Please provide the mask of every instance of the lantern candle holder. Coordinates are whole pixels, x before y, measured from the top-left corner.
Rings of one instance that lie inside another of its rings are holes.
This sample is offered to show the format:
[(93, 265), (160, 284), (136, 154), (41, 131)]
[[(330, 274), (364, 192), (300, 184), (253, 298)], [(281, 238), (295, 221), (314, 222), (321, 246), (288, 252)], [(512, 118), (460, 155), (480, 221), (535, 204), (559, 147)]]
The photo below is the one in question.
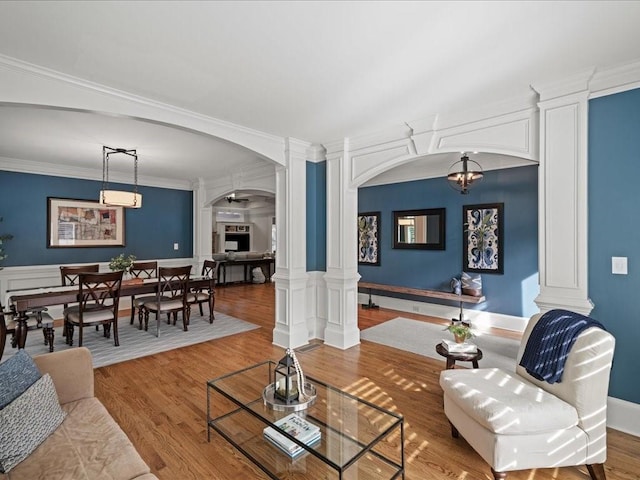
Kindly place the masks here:
[(315, 403), (316, 397), (316, 391), (315, 387), (305, 380), (304, 375), (293, 350), (287, 349), (285, 356), (279, 360), (274, 369), (273, 374), (274, 381), (265, 387), (263, 394), (263, 400), (266, 405), (274, 410), (287, 411), (297, 411), (302, 410)]

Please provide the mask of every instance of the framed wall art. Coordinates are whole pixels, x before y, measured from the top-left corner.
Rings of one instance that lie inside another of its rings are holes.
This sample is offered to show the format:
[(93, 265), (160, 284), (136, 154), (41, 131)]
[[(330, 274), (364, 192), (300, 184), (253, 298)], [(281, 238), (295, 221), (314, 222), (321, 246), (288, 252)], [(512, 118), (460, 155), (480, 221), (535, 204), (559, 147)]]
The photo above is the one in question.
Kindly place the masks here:
[(371, 265), (380, 266), (380, 251), (379, 247), (380, 229), (380, 212), (369, 212), (367, 213), (362, 213), (358, 215), (358, 263), (362, 265)]
[(48, 226), (47, 231), (47, 248), (125, 246), (125, 217), (124, 208), (119, 206), (105, 206), (95, 201), (55, 198), (49, 197), (47, 215)]
[(504, 253), (503, 230), (503, 202), (493, 204), (467, 205), (463, 206), (463, 271), (468, 272), (503, 274), (504, 267), (503, 262)]

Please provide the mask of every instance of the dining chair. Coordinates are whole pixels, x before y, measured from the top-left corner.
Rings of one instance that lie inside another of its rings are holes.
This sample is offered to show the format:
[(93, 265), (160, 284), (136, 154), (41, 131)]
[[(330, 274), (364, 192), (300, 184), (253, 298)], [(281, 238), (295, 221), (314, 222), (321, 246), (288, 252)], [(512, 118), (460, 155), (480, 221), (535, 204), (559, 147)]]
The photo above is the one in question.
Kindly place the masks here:
[(211, 279), (208, 287), (191, 288), (187, 296), (187, 301), (190, 309), (192, 305), (198, 304), (200, 316), (204, 316), (202, 304), (205, 303), (209, 306), (209, 322), (213, 324), (214, 316), (214, 311), (215, 299), (214, 290), (217, 279), (218, 267), (219, 264), (214, 260), (205, 260), (203, 266), (201, 273), (202, 276)]
[[(62, 286), (78, 286), (79, 274), (83, 272), (99, 272), (99, 264), (88, 264), (90, 265), (72, 266), (60, 266), (60, 269)], [(78, 304), (70, 306), (67, 304), (63, 304), (63, 315), (64, 321), (66, 324), (66, 319), (69, 313), (78, 311)], [(63, 330), (63, 336), (66, 336), (66, 330)]]
[(113, 271), (115, 272), (91, 273), (80, 273), (78, 280), (78, 311), (70, 312), (65, 321), (66, 339), (67, 345), (73, 346), (74, 327), (79, 326), (78, 347), (83, 345), (83, 327), (87, 325), (103, 325), (104, 337), (109, 338), (113, 327), (114, 346), (119, 346), (118, 329), (118, 310), (123, 271)]
[(158, 272), (158, 287), (156, 291), (156, 297), (154, 300), (145, 302), (142, 308), (144, 312), (144, 330), (148, 331), (149, 313), (155, 311), (157, 326), (156, 336), (159, 336), (160, 330), (160, 315), (164, 313), (168, 313), (168, 322), (169, 324), (173, 313), (173, 324), (176, 324), (178, 312), (182, 312), (183, 322), (183, 330), (188, 331), (189, 313), (189, 306), (187, 302), (188, 284), (192, 266), (186, 266), (182, 267), (159, 267)]
[[(158, 261), (148, 261), (146, 262), (133, 262), (129, 270), (133, 278), (146, 279), (157, 278)], [(131, 295), (131, 305), (130, 324), (133, 325), (135, 317), (135, 310), (138, 309), (139, 329), (142, 329), (143, 321), (143, 316), (142, 305), (147, 301), (155, 300), (157, 296), (153, 295), (144, 296), (135, 298), (135, 295)]]
[[(39, 328), (43, 328), (44, 344), (49, 346), (50, 352), (53, 352), (54, 326), (53, 318), (46, 312), (46, 309), (39, 309), (28, 313), (27, 326), (27, 330), (34, 330)], [(18, 314), (11, 305), (9, 312), (5, 310), (1, 302), (0, 305), (0, 357), (1, 359), (6, 345), (6, 341), (8, 334), (12, 335), (11, 345), (13, 349), (17, 347), (17, 338), (16, 331), (18, 323), (17, 320)]]

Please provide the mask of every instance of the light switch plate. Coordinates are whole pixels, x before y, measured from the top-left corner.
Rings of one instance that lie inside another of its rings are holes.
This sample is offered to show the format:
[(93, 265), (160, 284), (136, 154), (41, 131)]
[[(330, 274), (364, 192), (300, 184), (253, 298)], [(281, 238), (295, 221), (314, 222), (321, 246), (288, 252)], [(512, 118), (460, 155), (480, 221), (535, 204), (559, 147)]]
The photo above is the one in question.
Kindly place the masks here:
[(612, 274), (617, 274), (628, 275), (628, 261), (627, 257), (612, 257)]

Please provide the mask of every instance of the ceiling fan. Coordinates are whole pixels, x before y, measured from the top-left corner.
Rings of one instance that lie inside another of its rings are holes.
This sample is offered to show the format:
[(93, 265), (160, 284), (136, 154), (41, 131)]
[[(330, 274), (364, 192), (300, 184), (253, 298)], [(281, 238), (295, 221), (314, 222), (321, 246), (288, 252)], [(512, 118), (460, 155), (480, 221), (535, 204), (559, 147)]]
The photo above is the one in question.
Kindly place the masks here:
[(238, 202), (247, 202), (250, 200), (247, 198), (237, 198), (235, 197), (235, 193), (236, 192), (232, 193), (228, 196), (224, 198), (229, 202), (227, 203)]

